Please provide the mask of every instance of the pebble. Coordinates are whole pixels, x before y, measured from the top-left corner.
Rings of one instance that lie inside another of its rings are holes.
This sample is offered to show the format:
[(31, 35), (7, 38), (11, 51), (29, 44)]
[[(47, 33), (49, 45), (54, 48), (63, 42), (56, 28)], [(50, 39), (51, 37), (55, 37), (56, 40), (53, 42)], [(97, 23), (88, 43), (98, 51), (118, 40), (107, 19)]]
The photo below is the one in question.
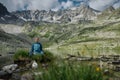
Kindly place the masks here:
[(30, 73), (26, 73), (21, 76), (21, 80), (34, 80), (33, 75)]

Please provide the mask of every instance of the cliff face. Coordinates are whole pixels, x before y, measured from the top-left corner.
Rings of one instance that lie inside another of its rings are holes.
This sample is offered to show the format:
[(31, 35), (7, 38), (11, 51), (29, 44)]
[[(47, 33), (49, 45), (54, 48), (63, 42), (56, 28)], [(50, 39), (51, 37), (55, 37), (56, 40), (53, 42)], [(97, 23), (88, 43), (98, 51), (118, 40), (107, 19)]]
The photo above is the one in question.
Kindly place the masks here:
[(0, 3), (0, 17), (3, 16), (10, 14), (9, 13), (7, 9), (4, 5)]
[(6, 7), (1, 3), (0, 4), (0, 23), (5, 24), (11, 24), (22, 25), (26, 22), (24, 20), (18, 17), (13, 14), (12, 14), (9, 12), (8, 11)]

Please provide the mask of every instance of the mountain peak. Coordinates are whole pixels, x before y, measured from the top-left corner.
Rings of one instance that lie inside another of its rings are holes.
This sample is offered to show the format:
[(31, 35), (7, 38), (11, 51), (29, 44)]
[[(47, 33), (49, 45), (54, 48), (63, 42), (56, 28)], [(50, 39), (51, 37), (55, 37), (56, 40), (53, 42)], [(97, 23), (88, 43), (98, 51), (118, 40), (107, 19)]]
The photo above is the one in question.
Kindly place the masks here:
[(6, 14), (10, 14), (9, 13), (6, 7), (1, 3), (0, 4), (0, 17), (3, 16), (8, 15)]

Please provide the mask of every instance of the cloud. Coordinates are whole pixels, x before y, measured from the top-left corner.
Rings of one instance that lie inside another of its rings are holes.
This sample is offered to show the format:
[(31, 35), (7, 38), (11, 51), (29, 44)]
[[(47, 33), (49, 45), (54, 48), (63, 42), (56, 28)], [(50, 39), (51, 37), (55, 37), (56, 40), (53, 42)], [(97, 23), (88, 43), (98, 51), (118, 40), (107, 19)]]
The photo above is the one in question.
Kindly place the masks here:
[[(115, 4), (119, 1), (120, 1), (120, 0), (91, 0), (89, 3), (90, 7), (94, 9), (102, 11), (103, 10), (109, 7), (114, 5)], [(120, 3), (118, 4), (119, 6), (120, 4)]]
[[(90, 6), (92, 8), (96, 10), (98, 10), (102, 11), (111, 6), (115, 7), (116, 8), (120, 8), (120, 0), (71, 0), (69, 1), (77, 2), (81, 2), (86, 4)], [(80, 3), (80, 4), (81, 4), (82, 3)]]
[(120, 6), (120, 0), (0, 0), (0, 2), (4, 4), (8, 9), (10, 11), (23, 10), (27, 10), (25, 9), (30, 10), (37, 10), (35, 9), (42, 10), (47, 10), (51, 9), (56, 11), (62, 8), (64, 8), (64, 9), (79, 5), (79, 3), (80, 5), (82, 1), (83, 2), (89, 5), (91, 5), (89, 6), (93, 8), (94, 9), (103, 11), (101, 10), (103, 10), (110, 6), (114, 6), (115, 8), (119, 8)]
[(73, 7), (74, 3), (73, 5), (73, 2), (68, 0), (67, 2), (63, 2), (61, 3), (61, 7), (63, 7), (65, 9), (71, 7)]
[(7, 8), (9, 11), (21, 10), (19, 9), (24, 10), (25, 9), (24, 6), (30, 3), (26, 0), (16, 0), (18, 1), (14, 0), (0, 0), (0, 2), (4, 4)]
[(44, 10), (42, 9), (47, 10), (48, 10), (52, 8), (57, 7), (59, 5), (60, 5), (58, 1), (59, 0), (0, 0), (0, 2), (4, 4), (8, 9), (10, 11), (23, 10), (27, 9), (34, 10), (39, 9), (40, 10)]
[(113, 6), (115, 9), (120, 8), (120, 1), (115, 4)]
[(61, 8), (65, 8), (65, 9), (73, 6), (73, 2), (69, 0), (66, 1), (62, 0), (64, 1), (60, 0), (62, 1), (60, 3), (59, 0), (0, 0), (0, 2), (4, 4), (8, 9), (10, 11), (23, 10), (27, 10), (25, 9), (30, 10), (37, 10), (35, 9), (42, 10), (47, 10), (51, 9), (58, 10)]
[(57, 11), (61, 9), (66, 9), (74, 6), (74, 5), (73, 1), (67, 0), (69, 1), (62, 1), (59, 3), (61, 4), (51, 10), (56, 11)]
[(30, 2), (30, 3), (27, 8), (28, 9), (37, 10), (35, 9), (44, 10), (48, 10), (52, 8), (57, 7), (59, 5), (60, 5), (58, 1), (56, 0), (29, 0)]

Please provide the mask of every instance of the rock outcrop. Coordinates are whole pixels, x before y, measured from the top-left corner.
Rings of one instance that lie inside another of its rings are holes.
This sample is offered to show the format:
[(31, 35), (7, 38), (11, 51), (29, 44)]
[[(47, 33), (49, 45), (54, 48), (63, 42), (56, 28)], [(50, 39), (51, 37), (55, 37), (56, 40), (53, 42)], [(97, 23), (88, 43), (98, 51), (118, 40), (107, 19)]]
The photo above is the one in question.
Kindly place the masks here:
[(0, 3), (0, 17), (3, 16), (10, 14), (9, 13), (7, 9), (4, 5)]

